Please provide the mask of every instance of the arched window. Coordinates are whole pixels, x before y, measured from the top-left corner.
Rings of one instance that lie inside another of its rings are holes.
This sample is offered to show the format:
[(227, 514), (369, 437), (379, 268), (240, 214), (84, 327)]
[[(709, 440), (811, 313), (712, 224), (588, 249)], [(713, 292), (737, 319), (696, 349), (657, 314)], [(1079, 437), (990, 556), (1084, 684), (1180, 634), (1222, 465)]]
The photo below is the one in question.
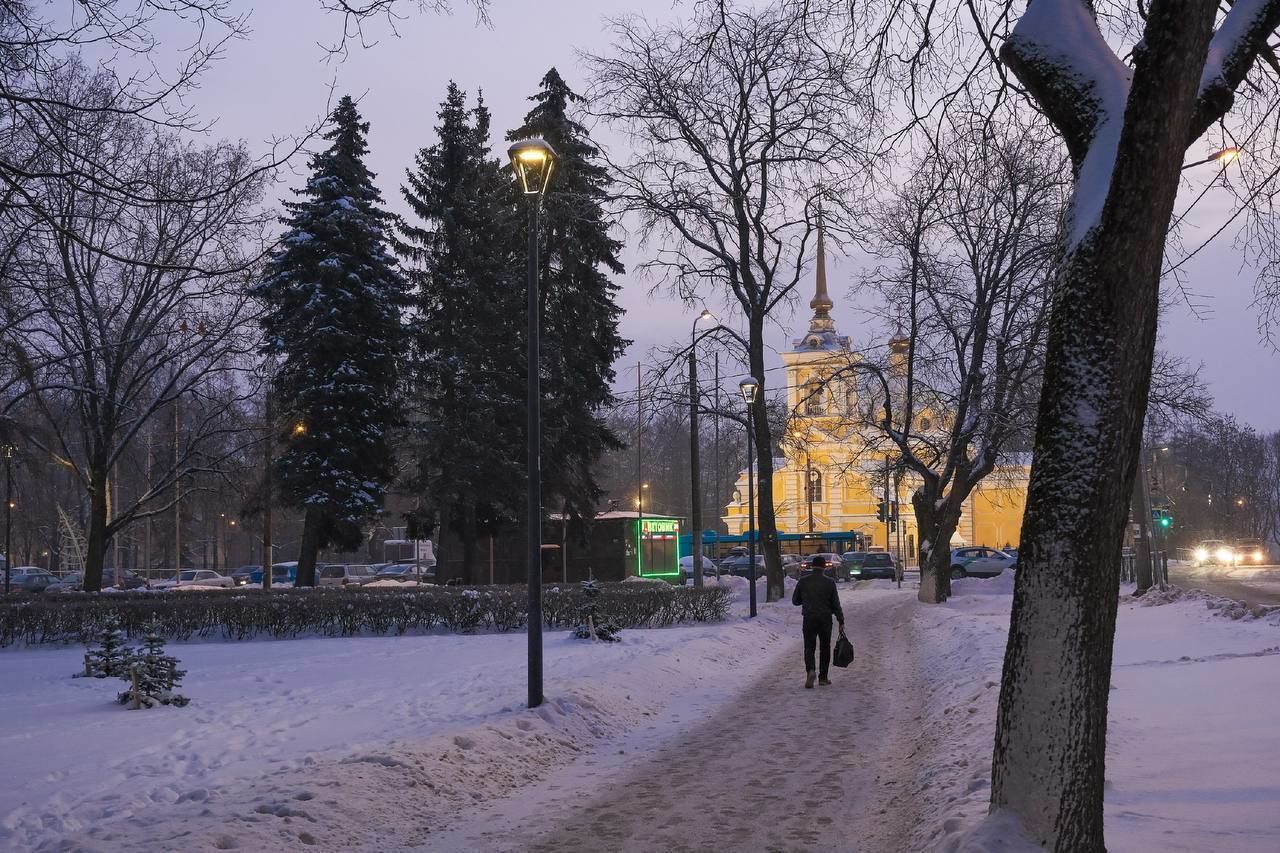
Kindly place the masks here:
[(804, 386), (804, 397), (805, 411), (808, 416), (824, 416), (826, 412), (826, 402), (825, 398), (826, 392), (821, 381), (816, 377), (808, 380)]
[(823, 500), (823, 481), (821, 473), (815, 469), (810, 468), (808, 472), (808, 488), (805, 500), (815, 503), (821, 503)]

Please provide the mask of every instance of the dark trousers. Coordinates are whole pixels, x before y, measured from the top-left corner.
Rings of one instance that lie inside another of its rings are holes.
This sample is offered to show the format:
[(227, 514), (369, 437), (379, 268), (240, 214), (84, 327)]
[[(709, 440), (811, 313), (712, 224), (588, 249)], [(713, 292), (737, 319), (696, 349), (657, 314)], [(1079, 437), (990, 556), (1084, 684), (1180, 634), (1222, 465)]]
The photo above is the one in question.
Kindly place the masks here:
[[(820, 677), (824, 679), (828, 677), (831, 656), (832, 616), (804, 616), (803, 622), (804, 656), (806, 672), (811, 672), (817, 669)], [(815, 667), (815, 645), (820, 640), (820, 665)]]

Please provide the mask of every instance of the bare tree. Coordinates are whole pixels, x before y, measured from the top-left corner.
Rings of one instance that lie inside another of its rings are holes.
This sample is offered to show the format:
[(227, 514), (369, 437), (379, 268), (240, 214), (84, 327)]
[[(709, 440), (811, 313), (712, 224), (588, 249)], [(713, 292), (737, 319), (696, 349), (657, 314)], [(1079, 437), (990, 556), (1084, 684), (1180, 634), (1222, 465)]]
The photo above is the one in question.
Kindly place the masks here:
[[(20, 294), (16, 310), (2, 306), (5, 353), (13, 369), (0, 393), (3, 417), (14, 419), (27, 442), (74, 472), (89, 497), (86, 589), (98, 589), (108, 540), (137, 519), (164, 512), (180, 499), (183, 479), (219, 468), (220, 461), (236, 454), (236, 442), (227, 438), (245, 429), (235, 412), (239, 401), (251, 392), (240, 374), (252, 349), (251, 305), (243, 289), (254, 259), (261, 250), (266, 222), (258, 207), (265, 178), (241, 146), (222, 144), (204, 149), (182, 142), (175, 133), (128, 114), (89, 106), (112, 103), (111, 85), (72, 62), (44, 84), (76, 108), (48, 112), (61, 141), (33, 161), (41, 176), (27, 181), (26, 195), (39, 200), (39, 215), (25, 209), (3, 211), (5, 224), (22, 232), (23, 243), (8, 271), (8, 285)], [(158, 428), (171, 430), (172, 453), (154, 455), (149, 487), (108, 515), (108, 481), (131, 447)], [(94, 183), (64, 180), (87, 162), (131, 190), (126, 196), (103, 192)]]
[(1099, 28), (1093, 3), (1082, 0), (1035, 0), (1017, 22), (1000, 54), (1061, 134), (1077, 174), (1050, 330), (1031, 481), (997, 723), (991, 807), (1015, 814), (1031, 838), (1057, 851), (1103, 851), (1103, 795), (1107, 706), (1110, 683), (1120, 545), (1135, 476), (1154, 355), (1159, 291), (1166, 241), (1187, 148), (1226, 114), (1280, 19), (1280, 1), (1235, 2), (1216, 24), (1216, 1), (1139, 3), (1141, 41), (1132, 49), (1132, 67), (1115, 54)]
[[(868, 158), (865, 143), (876, 122), (864, 85), (864, 72), (842, 4), (826, 2), (800, 4), (775, 1), (759, 7), (727, 2), (695, 4), (688, 23), (661, 27), (634, 17), (613, 22), (614, 52), (586, 57), (593, 70), (592, 108), (607, 121), (631, 134), (631, 159), (613, 167), (622, 205), (639, 219), (641, 233), (656, 245), (653, 258), (644, 266), (681, 297), (692, 301), (723, 295), (745, 316), (746, 367), (761, 383), (761, 400), (766, 394), (764, 324), (787, 302), (803, 276), (816, 227), (820, 200), (826, 205), (829, 231), (844, 231)], [(769, 600), (783, 596), (783, 576), (777, 541), (772, 482), (774, 441), (764, 406), (756, 406), (754, 421), (760, 489), (760, 524), (767, 564)]]
[(960, 520), (964, 502), (1033, 428), (1048, 312), (1048, 294), (1068, 179), (1065, 165), (1045, 142), (1044, 128), (1008, 117), (999, 130), (981, 121), (952, 130), (913, 165), (914, 177), (876, 219), (870, 245), (886, 261), (865, 280), (897, 313), (899, 326), (884, 361), (856, 357), (845, 371), (861, 375), (859, 402), (849, 404), (845, 417), (917, 484), (911, 498), (920, 533), (921, 601), (944, 601), (950, 592), (950, 542)]

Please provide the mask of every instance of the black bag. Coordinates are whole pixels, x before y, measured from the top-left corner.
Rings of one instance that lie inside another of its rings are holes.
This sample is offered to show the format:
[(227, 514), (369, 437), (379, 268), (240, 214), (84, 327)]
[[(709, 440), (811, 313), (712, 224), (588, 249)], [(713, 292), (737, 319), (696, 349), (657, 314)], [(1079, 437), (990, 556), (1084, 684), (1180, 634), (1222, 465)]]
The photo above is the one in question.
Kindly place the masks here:
[(842, 668), (848, 667), (854, 660), (854, 649), (850, 641), (842, 628), (834, 648), (832, 661), (835, 666)]

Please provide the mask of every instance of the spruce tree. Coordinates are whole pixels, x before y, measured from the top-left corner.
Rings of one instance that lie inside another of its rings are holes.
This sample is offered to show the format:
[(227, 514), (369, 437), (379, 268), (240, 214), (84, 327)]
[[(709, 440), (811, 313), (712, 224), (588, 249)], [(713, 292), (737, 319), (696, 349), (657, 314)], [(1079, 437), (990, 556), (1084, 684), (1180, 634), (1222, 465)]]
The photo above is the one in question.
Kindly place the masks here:
[(133, 656), (133, 650), (126, 645), (125, 633), (117, 616), (109, 613), (101, 623), (96, 637), (97, 647), (91, 646), (86, 650), (84, 658), (85, 669), (84, 676), (97, 678), (118, 677), (126, 675)]
[(178, 668), (179, 661), (165, 652), (166, 642), (160, 631), (160, 625), (153, 619), (146, 626), (143, 638), (143, 647), (132, 652), (128, 669), (119, 676), (129, 683), (129, 688), (117, 696), (120, 704), (132, 704), (134, 708), (150, 708), (157, 704), (184, 706), (190, 702), (188, 698), (175, 692), (186, 672)]
[[(508, 141), (541, 136), (555, 149), (557, 160), (540, 218), (540, 240), (542, 440), (541, 449), (544, 506), (560, 506), (573, 520), (591, 519), (601, 493), (591, 469), (602, 452), (623, 446), (602, 415), (612, 401), (613, 365), (628, 343), (617, 334), (621, 310), (614, 300), (619, 288), (608, 276), (626, 271), (617, 256), (622, 243), (610, 236), (604, 210), (612, 181), (584, 127), (570, 116), (570, 110), (583, 102), (552, 67), (540, 82), (540, 91), (528, 98), (536, 104), (525, 117), (523, 125), (507, 134)], [(520, 352), (525, 352), (522, 326)]]
[(362, 121), (352, 98), (344, 96), (330, 117), (329, 148), (310, 157), (311, 175), (298, 201), (286, 202), (288, 230), (253, 293), (265, 303), (263, 352), (276, 357), (280, 365), (275, 381), (283, 447), (274, 468), (284, 502), (306, 509), (297, 576), (298, 586), (314, 586), (317, 550), (332, 545), (348, 551), (360, 544), (362, 524), (381, 509), (386, 485), (394, 478), (394, 462), (387, 431), (397, 422), (396, 363), (402, 344), (401, 313), (407, 288), (386, 245), (384, 231), (390, 220), (365, 162), (368, 123)]
[(445, 526), (460, 534), (464, 574), (470, 581), (478, 537), (510, 522), (519, 511), (523, 479), (523, 357), (519, 338), (523, 315), (513, 235), (519, 231), (507, 181), (489, 148), (490, 116), (481, 99), (468, 110), (465, 93), (452, 81), (439, 111), (436, 144), (419, 151), (401, 192), (412, 214), (401, 220), (395, 248), (405, 260), (415, 311), (410, 326), (414, 355), (410, 395), (421, 408), (415, 420), (418, 485)]

